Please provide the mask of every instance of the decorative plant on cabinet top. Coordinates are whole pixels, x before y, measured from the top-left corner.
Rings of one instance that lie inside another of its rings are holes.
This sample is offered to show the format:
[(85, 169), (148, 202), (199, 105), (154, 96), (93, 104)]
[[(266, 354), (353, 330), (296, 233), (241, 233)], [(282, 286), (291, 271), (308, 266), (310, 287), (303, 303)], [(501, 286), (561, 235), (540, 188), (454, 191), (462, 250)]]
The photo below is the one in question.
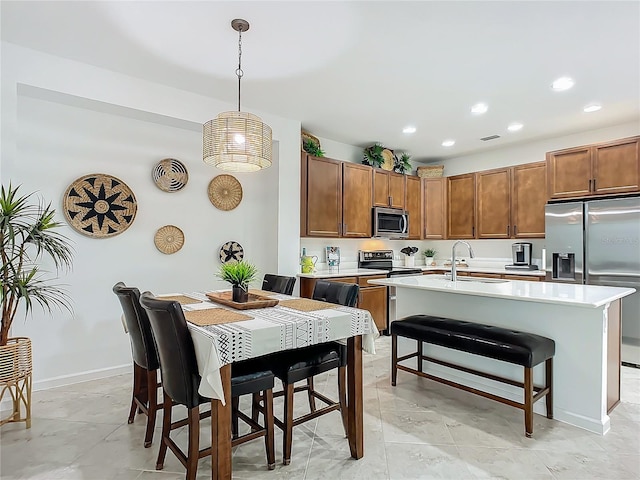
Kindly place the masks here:
[[(20, 196), (18, 192), (20, 187), (14, 187), (10, 184), (7, 189), (2, 185), (0, 196), (0, 234), (2, 266), (0, 277), (2, 284), (1, 295), (2, 315), (0, 331), (0, 346), (6, 345), (11, 325), (21, 303), (24, 305), (26, 314), (32, 311), (34, 304), (38, 304), (46, 311), (51, 313), (54, 306), (63, 308), (71, 312), (71, 306), (65, 291), (58, 286), (50, 283), (61, 271), (70, 269), (72, 265), (72, 250), (68, 238), (54, 230), (63, 225), (54, 220), (55, 212), (50, 203), (46, 204), (41, 200), (37, 202), (33, 201), (33, 193)], [(52, 277), (40, 268), (39, 263), (45, 256), (52, 260), (56, 270), (56, 275)]]
[(383, 152), (385, 149), (385, 147), (378, 143), (376, 143), (369, 147), (363, 148), (363, 158), (362, 163), (373, 167), (380, 168), (384, 162)]
[(398, 173), (404, 174), (411, 173), (411, 165), (410, 160), (411, 156), (406, 153), (402, 153), (400, 157), (396, 159), (394, 166), (394, 171)]

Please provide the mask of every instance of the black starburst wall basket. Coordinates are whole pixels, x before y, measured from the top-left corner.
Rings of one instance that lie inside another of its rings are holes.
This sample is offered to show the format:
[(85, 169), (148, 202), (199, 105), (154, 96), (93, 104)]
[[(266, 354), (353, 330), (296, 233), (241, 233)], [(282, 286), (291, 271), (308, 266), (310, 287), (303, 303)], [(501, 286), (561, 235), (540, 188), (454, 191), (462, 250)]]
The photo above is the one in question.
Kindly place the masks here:
[(135, 196), (132, 191), (122, 180), (107, 174), (90, 174), (81, 177), (74, 181), (66, 190), (63, 200), (63, 208), (65, 216), (69, 225), (80, 233), (95, 238), (104, 238), (117, 235), (125, 231), (134, 221), (137, 210), (137, 204)]

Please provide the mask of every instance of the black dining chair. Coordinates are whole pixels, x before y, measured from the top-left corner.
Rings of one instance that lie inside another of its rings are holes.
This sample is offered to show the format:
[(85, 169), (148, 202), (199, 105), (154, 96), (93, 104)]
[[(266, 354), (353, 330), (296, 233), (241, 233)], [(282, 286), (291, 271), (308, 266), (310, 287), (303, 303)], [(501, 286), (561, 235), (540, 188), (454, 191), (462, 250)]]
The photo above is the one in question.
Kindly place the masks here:
[(129, 424), (133, 423), (137, 411), (146, 415), (147, 421), (144, 443), (145, 448), (151, 447), (156, 420), (156, 412), (164, 407), (158, 401), (158, 389), (161, 385), (158, 381), (159, 360), (148, 317), (146, 312), (139, 303), (140, 293), (136, 287), (127, 287), (123, 282), (119, 282), (114, 285), (112, 290), (117, 296), (120, 302), (131, 345), (134, 369), (133, 374), (133, 389), (131, 405), (128, 420)]
[[(164, 409), (161, 444), (156, 465), (156, 470), (162, 470), (168, 447), (185, 467), (187, 480), (195, 480), (199, 459), (211, 455), (211, 448), (199, 449), (199, 432), (200, 420), (211, 415), (210, 411), (200, 413), (200, 406), (212, 400), (197, 393), (201, 378), (198, 369), (194, 346), (181, 306), (178, 302), (157, 299), (148, 291), (140, 296), (140, 303), (147, 312), (158, 350), (163, 381)], [(231, 397), (260, 392), (264, 401), (262, 408), (265, 414), (265, 425), (259, 425), (243, 414), (237, 415), (251, 426), (251, 431), (232, 440), (233, 447), (264, 435), (268, 466), (270, 470), (275, 468), (272, 392), (274, 377), (270, 370), (258, 370), (249, 362), (232, 364)], [(188, 442), (187, 453), (183, 452), (170, 436), (171, 430), (188, 425)], [(184, 405), (187, 409), (187, 420), (172, 423), (171, 404)]]
[(263, 279), (262, 290), (267, 291), (290, 295), (292, 294), (296, 281), (296, 277), (285, 276), (272, 274), (265, 274)]
[[(335, 410), (340, 410), (346, 435), (347, 429), (346, 377), (347, 351), (346, 346), (336, 342), (329, 342), (277, 353), (270, 357), (269, 364), (275, 376), (283, 382), (283, 391), (275, 393), (274, 396), (284, 396), (284, 420), (274, 418), (275, 424), (283, 430), (283, 464), (290, 464), (291, 456), (293, 427)], [(312, 295), (313, 299), (352, 307), (356, 305), (359, 291), (358, 285), (338, 282), (317, 281)], [(339, 398), (337, 402), (316, 391), (314, 387), (313, 376), (338, 368), (338, 392)], [(310, 412), (294, 419), (293, 415), (293, 405), (294, 393), (307, 391)], [(317, 410), (315, 403), (316, 398), (327, 405)], [(306, 379), (307, 385), (295, 387), (295, 383)]]

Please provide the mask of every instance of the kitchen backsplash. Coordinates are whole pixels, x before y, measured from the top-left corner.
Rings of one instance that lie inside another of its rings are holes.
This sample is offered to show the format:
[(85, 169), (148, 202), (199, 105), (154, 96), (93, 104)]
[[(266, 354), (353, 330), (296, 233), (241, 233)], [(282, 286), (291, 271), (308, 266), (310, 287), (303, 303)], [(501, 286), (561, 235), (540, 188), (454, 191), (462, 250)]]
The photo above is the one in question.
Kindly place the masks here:
[[(417, 241), (405, 240), (359, 239), (335, 239), (301, 238), (300, 245), (300, 255), (303, 247), (307, 255), (319, 257), (315, 268), (320, 271), (328, 269), (326, 262), (326, 246), (340, 246), (340, 269), (357, 268), (358, 250), (373, 250), (390, 249), (394, 251), (394, 264), (400, 266), (404, 265), (405, 255), (399, 251), (406, 246), (413, 246), (419, 249), (415, 256), (415, 266), (425, 265), (423, 250), (427, 248), (434, 248), (437, 252), (435, 259), (437, 265), (442, 265), (445, 261), (451, 259), (451, 249), (455, 240), (421, 240)], [(532, 262), (542, 268), (541, 262), (542, 250), (545, 246), (545, 239), (484, 240), (468, 240), (476, 256), (471, 260), (465, 247), (458, 247), (456, 251), (458, 259), (465, 259), (470, 266), (483, 267), (501, 267), (512, 263), (511, 250), (511, 245), (516, 242), (527, 241), (532, 243)]]

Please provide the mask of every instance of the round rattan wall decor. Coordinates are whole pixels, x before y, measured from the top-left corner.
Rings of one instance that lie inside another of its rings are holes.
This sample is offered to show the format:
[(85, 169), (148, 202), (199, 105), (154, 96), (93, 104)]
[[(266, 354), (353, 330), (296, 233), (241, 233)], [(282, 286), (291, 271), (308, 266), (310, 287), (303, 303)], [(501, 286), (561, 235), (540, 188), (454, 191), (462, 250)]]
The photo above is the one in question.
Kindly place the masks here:
[(237, 207), (241, 202), (243, 194), (242, 187), (239, 181), (231, 175), (223, 174), (224, 175), (219, 175), (212, 179), (208, 187), (208, 196), (212, 204), (217, 208), (221, 210), (228, 211)]
[(229, 241), (224, 244), (221, 248), (219, 252), (220, 259), (221, 263), (236, 262), (243, 260), (244, 255), (244, 251), (242, 246), (237, 242), (233, 241)]
[(123, 232), (133, 223), (137, 210), (137, 204), (136, 199), (132, 191), (122, 180), (107, 174), (89, 174), (81, 177), (74, 181), (67, 189), (64, 195), (63, 202), (64, 213), (69, 225), (80, 233), (91, 237), (102, 238), (114, 236)]
[(185, 239), (183, 231), (179, 228), (172, 225), (167, 225), (158, 229), (154, 237), (154, 244), (159, 251), (165, 254), (172, 254), (177, 252), (183, 247)]
[(188, 181), (188, 171), (183, 163), (176, 159), (170, 158), (166, 158), (157, 163), (152, 170), (152, 177), (157, 187), (166, 192), (175, 192), (180, 190), (185, 187)]

